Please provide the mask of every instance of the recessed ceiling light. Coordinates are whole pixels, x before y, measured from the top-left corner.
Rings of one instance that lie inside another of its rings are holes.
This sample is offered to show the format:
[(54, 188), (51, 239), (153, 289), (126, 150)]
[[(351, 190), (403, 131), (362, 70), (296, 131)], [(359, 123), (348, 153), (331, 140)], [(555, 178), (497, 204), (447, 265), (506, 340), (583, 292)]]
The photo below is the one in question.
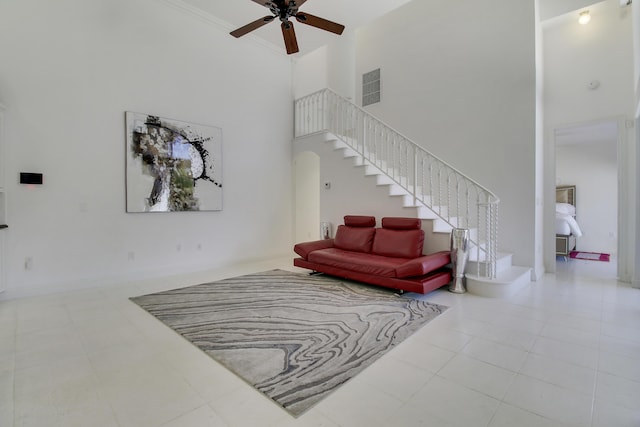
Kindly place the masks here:
[(580, 12), (578, 22), (582, 25), (586, 25), (591, 19), (590, 13), (587, 9), (586, 11)]

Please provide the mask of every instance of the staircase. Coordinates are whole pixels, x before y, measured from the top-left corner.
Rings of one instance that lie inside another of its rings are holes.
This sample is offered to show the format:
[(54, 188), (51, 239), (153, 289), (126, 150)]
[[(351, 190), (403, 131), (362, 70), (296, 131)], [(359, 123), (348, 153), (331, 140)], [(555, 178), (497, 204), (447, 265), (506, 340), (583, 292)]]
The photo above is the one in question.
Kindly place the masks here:
[(339, 150), (364, 176), (375, 177), (375, 185), (387, 187), (389, 197), (398, 201), (406, 209), (412, 211), (406, 215), (423, 219), (425, 223), (430, 222), (434, 240), (448, 246), (451, 230), (456, 227), (470, 229), (470, 257), (466, 268), (467, 288), (470, 293), (491, 297), (507, 296), (516, 292), (530, 282), (530, 268), (513, 266), (511, 254), (497, 252), (497, 217), (499, 200), (493, 193), (476, 183), (355, 105), (329, 90), (325, 89), (296, 101), (295, 108), (295, 135), (298, 141), (309, 138), (331, 144), (333, 150)]

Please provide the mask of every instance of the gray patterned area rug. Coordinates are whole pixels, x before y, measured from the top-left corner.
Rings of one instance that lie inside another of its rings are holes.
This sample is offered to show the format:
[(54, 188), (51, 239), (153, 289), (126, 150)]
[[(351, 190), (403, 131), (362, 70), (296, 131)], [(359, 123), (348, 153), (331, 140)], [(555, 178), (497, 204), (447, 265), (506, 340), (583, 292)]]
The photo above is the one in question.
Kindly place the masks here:
[(131, 298), (137, 304), (287, 410), (292, 416), (297, 417), (444, 311), (447, 307), (397, 295), (391, 291), (326, 276), (301, 274), (279, 270), (273, 270), (219, 281)]

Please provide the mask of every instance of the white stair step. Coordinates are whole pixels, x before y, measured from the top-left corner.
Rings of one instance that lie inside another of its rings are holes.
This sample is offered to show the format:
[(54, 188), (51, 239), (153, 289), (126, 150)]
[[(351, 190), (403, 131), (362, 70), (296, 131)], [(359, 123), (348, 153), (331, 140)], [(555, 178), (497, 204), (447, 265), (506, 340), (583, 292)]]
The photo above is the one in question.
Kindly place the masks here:
[(444, 221), (438, 218), (439, 219), (434, 219), (433, 224), (433, 232), (436, 233), (451, 233), (453, 227)]
[[(480, 251), (480, 261), (478, 261), (478, 252), (473, 248), (471, 247), (469, 259), (466, 266), (465, 271), (470, 274), (477, 274), (479, 269), (479, 275), (485, 275), (487, 270), (487, 265), (484, 257), (484, 253)], [(504, 253), (498, 252), (496, 256), (496, 272), (500, 273), (500, 272), (512, 267), (512, 258), (513, 254), (509, 253)]]
[(424, 219), (434, 220), (438, 218), (438, 217), (433, 211), (426, 207), (422, 206), (404, 206), (405, 209), (415, 209), (416, 215), (417, 218)]
[(531, 279), (531, 268), (527, 267), (513, 266), (498, 273), (495, 278), (491, 279), (484, 277), (471, 274), (465, 274), (467, 291), (471, 294), (486, 297), (502, 298), (511, 296), (520, 291), (530, 283)]
[(368, 165), (369, 163), (364, 160), (362, 156), (357, 156), (352, 158), (353, 159), (353, 163), (355, 167), (364, 167)]
[(333, 139), (326, 142), (330, 142), (333, 146), (334, 149), (336, 150), (349, 148), (349, 146), (343, 141), (339, 139)]
[(343, 157), (346, 158), (352, 158), (360, 156), (361, 155), (354, 150), (355, 149), (349, 148), (345, 148), (344, 150)]
[(335, 144), (333, 150), (339, 152), (337, 151), (341, 151), (344, 158), (351, 158), (359, 156), (359, 155), (356, 151), (351, 148), (347, 146), (335, 146)]
[(364, 169), (365, 173), (366, 176), (377, 175), (381, 175), (382, 173), (379, 169), (374, 166), (370, 164), (366, 164)]
[(380, 186), (387, 185), (392, 185), (396, 183), (389, 177), (383, 174), (380, 174), (376, 176), (376, 184)]
[[(405, 197), (404, 202), (404, 206), (423, 206), (427, 205), (427, 206), (431, 204), (431, 200), (430, 196), (425, 196), (423, 197), (423, 201), (417, 200), (414, 196), (410, 194), (406, 194)], [(417, 189), (418, 195), (420, 192), (420, 188)]]
[(394, 183), (389, 186), (389, 195), (392, 196), (399, 196), (403, 197), (407, 194), (406, 190), (399, 185), (395, 183)]

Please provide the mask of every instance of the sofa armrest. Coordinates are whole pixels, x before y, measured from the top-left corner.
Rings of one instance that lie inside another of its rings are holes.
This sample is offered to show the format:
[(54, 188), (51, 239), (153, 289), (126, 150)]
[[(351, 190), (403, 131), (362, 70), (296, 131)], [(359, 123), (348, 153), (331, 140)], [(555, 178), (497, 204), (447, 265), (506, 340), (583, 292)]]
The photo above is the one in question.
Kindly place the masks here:
[(396, 268), (396, 273), (398, 278), (421, 276), (427, 274), (447, 265), (451, 262), (450, 251), (441, 251), (435, 253), (412, 259), (401, 265)]
[(299, 243), (294, 246), (294, 252), (299, 255), (306, 260), (311, 252), (318, 250), (323, 249), (334, 247), (334, 239), (325, 239), (321, 240)]

